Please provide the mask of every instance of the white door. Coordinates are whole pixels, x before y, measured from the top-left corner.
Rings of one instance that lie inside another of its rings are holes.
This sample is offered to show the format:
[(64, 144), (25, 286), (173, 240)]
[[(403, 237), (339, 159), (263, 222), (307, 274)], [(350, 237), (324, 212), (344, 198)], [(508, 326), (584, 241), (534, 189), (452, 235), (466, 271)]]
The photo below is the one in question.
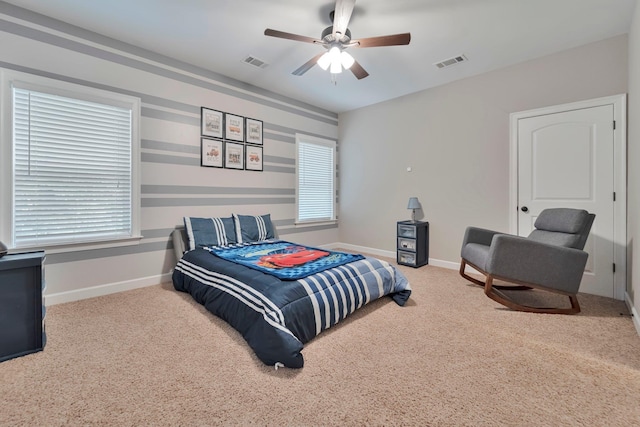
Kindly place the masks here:
[(525, 236), (531, 232), (537, 216), (544, 208), (569, 207), (584, 209), (597, 215), (584, 249), (590, 254), (579, 291), (614, 298), (614, 105), (597, 106), (519, 119), (517, 124), (518, 150), (518, 234)]

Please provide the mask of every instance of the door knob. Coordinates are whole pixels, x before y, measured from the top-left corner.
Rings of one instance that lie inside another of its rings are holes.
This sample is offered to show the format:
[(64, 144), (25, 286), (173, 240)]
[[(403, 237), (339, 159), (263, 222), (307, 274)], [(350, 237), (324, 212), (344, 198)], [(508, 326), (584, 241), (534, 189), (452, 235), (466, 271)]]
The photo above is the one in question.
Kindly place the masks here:
[(529, 208), (528, 210), (528, 207), (524, 206), (521, 208), (521, 211), (525, 213), (528, 212)]

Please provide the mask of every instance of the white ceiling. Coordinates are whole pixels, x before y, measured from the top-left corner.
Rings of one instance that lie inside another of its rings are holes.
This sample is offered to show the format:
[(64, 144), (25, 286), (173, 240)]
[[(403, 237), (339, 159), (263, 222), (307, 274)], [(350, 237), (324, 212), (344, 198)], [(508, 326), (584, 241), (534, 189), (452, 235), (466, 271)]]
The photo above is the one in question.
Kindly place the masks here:
[[(343, 112), (488, 71), (628, 32), (635, 0), (357, 0), (349, 26), (354, 39), (407, 32), (411, 32), (412, 40), (409, 46), (354, 48), (348, 50), (371, 75), (359, 82), (350, 72), (339, 74), (336, 86), (331, 83), (330, 74), (316, 66), (302, 76), (294, 76), (290, 73), (324, 49), (317, 45), (263, 36), (265, 27), (319, 39), (322, 30), (331, 24), (328, 15), (336, 3), (330, 0), (9, 0), (7, 2), (121, 41), (129, 43), (334, 112)], [(440, 70), (432, 64), (464, 53), (469, 61)], [(262, 70), (241, 61), (249, 54), (270, 64)]]

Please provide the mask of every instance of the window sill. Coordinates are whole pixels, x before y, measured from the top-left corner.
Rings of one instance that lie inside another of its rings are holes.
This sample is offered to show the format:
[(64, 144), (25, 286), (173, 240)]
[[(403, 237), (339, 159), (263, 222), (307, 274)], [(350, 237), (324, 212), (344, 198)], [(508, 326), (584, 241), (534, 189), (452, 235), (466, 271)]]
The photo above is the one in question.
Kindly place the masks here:
[(338, 223), (338, 220), (323, 220), (317, 221), (312, 220), (308, 221), (296, 222), (294, 223), (295, 227), (310, 226), (311, 226), (334, 225)]
[(10, 252), (13, 253), (39, 250), (43, 250), (48, 254), (64, 253), (98, 249), (138, 245), (143, 237), (140, 235), (127, 238), (105, 241), (100, 241), (80, 242), (63, 244), (34, 246), (25, 246), (10, 248)]

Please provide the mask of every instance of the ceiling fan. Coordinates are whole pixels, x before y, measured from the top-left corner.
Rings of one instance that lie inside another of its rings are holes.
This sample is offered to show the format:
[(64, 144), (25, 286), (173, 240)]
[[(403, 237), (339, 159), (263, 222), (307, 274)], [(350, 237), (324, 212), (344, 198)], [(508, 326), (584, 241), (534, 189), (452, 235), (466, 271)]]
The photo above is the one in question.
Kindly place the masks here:
[(349, 54), (345, 50), (351, 47), (365, 48), (383, 46), (406, 45), (410, 44), (411, 34), (407, 33), (358, 39), (351, 39), (351, 31), (347, 28), (355, 5), (355, 0), (337, 0), (335, 9), (330, 15), (333, 25), (324, 29), (320, 39), (269, 29), (264, 30), (264, 35), (269, 36), (322, 45), (327, 51), (320, 53), (291, 73), (300, 77), (316, 64), (325, 70), (329, 69), (332, 75), (342, 72), (342, 69), (350, 69), (357, 79), (363, 79), (370, 74)]

